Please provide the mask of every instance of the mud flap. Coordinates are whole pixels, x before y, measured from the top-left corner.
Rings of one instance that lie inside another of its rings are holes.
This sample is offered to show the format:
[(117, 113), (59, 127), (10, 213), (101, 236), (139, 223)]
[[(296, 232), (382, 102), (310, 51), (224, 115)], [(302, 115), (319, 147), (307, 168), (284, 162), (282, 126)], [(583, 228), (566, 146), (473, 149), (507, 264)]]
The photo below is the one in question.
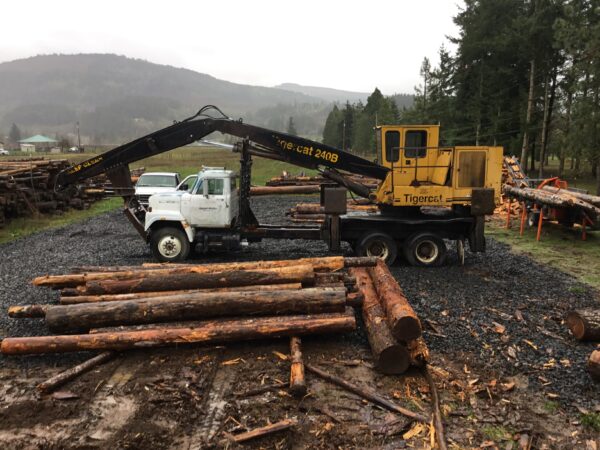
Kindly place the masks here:
[(485, 252), (486, 243), (485, 242), (485, 216), (481, 215), (474, 217), (474, 223), (470, 234), (468, 239), (471, 252)]

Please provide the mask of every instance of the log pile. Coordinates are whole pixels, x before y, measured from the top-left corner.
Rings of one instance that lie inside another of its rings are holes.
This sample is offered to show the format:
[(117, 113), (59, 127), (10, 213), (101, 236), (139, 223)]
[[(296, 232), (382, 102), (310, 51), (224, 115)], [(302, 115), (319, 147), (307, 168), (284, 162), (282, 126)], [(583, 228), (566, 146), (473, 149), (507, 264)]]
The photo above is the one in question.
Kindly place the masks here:
[(350, 273), (356, 277), (359, 290), (363, 296), (362, 315), (376, 368), (381, 372), (387, 374), (402, 374), (411, 366), (423, 367), (427, 362), (429, 355), (428, 349), (421, 335), (421, 324), (416, 314), (408, 302), (401, 289), (384, 263), (379, 261), (376, 266), (367, 268), (350, 268)]
[[(566, 323), (572, 334), (578, 341), (585, 341), (600, 342), (600, 309), (587, 308), (583, 309), (573, 310), (568, 313), (566, 319)], [(587, 367), (589, 373), (594, 380), (600, 381), (600, 348), (592, 352), (588, 360)]]
[(299, 335), (347, 332), (355, 329), (355, 316), (349, 305), (361, 305), (362, 293), (356, 288), (357, 278), (346, 272), (347, 268), (375, 267), (376, 258), (347, 258), (335, 256), (319, 258), (198, 265), (149, 264), (144, 266), (111, 268), (91, 267), (89, 271), (39, 277), (33, 280), (33, 285), (60, 290), (59, 304), (11, 306), (8, 313), (13, 318), (43, 318), (50, 331), (58, 335), (4, 338), (0, 346), (0, 352), (6, 354), (36, 354), (93, 350), (110, 351), (193, 343), (218, 343), (275, 337), (291, 337), (294, 390), (300, 394), (304, 388)]
[(50, 214), (63, 212), (71, 208), (78, 209), (88, 208), (92, 203), (103, 198), (112, 192), (105, 176), (101, 176), (88, 180), (76, 190), (67, 190), (55, 193), (54, 188), (56, 177), (60, 171), (69, 167), (71, 163), (65, 159), (51, 159), (35, 158), (37, 159), (4, 160), (0, 161), (0, 227), (12, 218), (36, 215), (40, 213), (46, 213)]
[(550, 191), (543, 189), (537, 189), (526, 187), (520, 188), (508, 185), (504, 185), (503, 193), (509, 197), (521, 200), (533, 202), (540, 205), (558, 208), (575, 208), (588, 214), (590, 218), (595, 219), (600, 216), (600, 207), (596, 206), (581, 199), (573, 195), (570, 191), (562, 189), (554, 191)]
[[(292, 222), (301, 222), (322, 223), (325, 219), (325, 212), (324, 207), (317, 203), (298, 203), (297, 205), (289, 209), (286, 213)], [(347, 211), (357, 211), (369, 213), (375, 213), (379, 212), (378, 206), (366, 199), (349, 199), (347, 202)]]
[[(255, 196), (260, 195), (295, 194), (304, 194), (319, 193), (321, 184), (336, 184), (331, 180), (321, 176), (307, 176), (302, 173), (296, 176), (291, 175), (288, 171), (283, 171), (281, 175), (270, 179), (266, 182), (264, 187), (260, 186), (253, 186), (250, 194)], [(371, 189), (377, 189), (380, 180), (353, 174), (344, 174), (344, 177), (352, 182), (361, 184)]]

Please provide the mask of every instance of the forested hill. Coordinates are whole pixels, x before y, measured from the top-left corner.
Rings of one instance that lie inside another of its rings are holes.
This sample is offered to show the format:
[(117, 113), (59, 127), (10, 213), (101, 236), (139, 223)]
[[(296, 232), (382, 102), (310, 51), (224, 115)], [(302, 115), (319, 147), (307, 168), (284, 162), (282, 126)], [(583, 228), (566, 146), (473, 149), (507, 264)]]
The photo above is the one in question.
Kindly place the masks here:
[(39, 56), (0, 64), (0, 136), (7, 134), (12, 123), (16, 123), (23, 135), (42, 133), (53, 135), (73, 133), (75, 122), (80, 121), (82, 133), (89, 142), (115, 143), (152, 131), (188, 116), (205, 104), (215, 104), (231, 117), (243, 117), (246, 121), (282, 130), (291, 115), (299, 133), (311, 136), (320, 136), (331, 105), (329, 100), (283, 89), (244, 85), (223, 81), (203, 73), (110, 54), (80, 54)]
[(370, 94), (368, 93), (348, 91), (322, 87), (310, 86), (305, 86), (293, 83), (286, 83), (275, 86), (275, 88), (301, 93), (309, 96), (321, 98), (333, 102), (341, 103), (362, 101), (364, 103)]

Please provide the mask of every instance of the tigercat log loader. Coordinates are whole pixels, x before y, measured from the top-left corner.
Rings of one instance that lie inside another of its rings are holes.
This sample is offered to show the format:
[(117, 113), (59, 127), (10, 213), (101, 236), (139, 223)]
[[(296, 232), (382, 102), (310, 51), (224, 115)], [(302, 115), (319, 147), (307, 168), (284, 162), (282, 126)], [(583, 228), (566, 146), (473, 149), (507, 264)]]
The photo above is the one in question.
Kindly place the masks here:
[[(117, 193), (125, 199), (125, 214), (150, 246), (155, 256), (162, 261), (184, 260), (192, 248), (203, 251), (215, 248), (234, 249), (243, 243), (257, 242), (264, 238), (325, 240), (332, 251), (340, 251), (340, 241), (348, 242), (358, 255), (379, 256), (391, 264), (400, 250), (408, 262), (414, 265), (429, 266), (442, 264), (446, 253), (445, 239), (456, 241), (459, 259), (464, 261), (464, 241), (468, 239), (470, 251), (485, 252), (484, 215), (491, 214), (501, 197), (502, 147), (439, 147), (439, 126), (376, 126), (378, 164), (342, 150), (303, 138), (247, 124), (227, 117), (218, 108), (208, 105), (194, 116), (68, 168), (57, 176), (57, 190), (74, 185), (81, 180), (106, 172)], [(321, 203), (327, 218), (321, 226), (279, 226), (259, 224), (250, 207), (250, 188), (252, 156), (290, 162), (301, 167), (317, 170), (333, 183), (322, 186)], [(193, 184), (180, 191), (151, 196), (148, 211), (139, 205), (134, 195), (128, 164), (197, 141), (215, 131), (242, 138), (232, 149), (240, 154), (239, 190), (235, 184), (236, 175), (221, 168), (207, 168), (199, 172)], [(356, 195), (369, 198), (380, 206), (380, 213), (346, 213), (347, 190)], [(375, 191), (346, 177), (350, 173), (381, 180)]]

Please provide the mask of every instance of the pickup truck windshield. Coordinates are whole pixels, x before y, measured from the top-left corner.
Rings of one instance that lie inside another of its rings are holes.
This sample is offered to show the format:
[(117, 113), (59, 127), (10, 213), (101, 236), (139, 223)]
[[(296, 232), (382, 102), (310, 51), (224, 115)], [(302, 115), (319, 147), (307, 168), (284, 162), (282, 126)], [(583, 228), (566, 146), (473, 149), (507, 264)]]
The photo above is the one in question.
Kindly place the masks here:
[(136, 186), (141, 187), (176, 187), (178, 183), (177, 177), (168, 175), (142, 175), (139, 179)]

